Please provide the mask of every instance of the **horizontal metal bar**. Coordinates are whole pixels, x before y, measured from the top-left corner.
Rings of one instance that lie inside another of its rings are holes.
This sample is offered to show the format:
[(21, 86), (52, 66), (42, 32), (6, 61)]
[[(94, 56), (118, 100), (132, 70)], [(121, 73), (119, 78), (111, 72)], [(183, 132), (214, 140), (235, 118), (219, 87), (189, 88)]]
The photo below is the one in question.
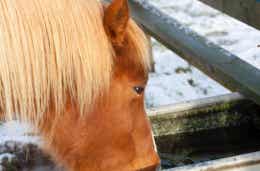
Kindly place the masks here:
[(244, 98), (241, 94), (237, 93), (231, 93), (229, 94), (228, 94), (216, 96), (204, 98), (193, 100), (186, 101), (178, 103), (168, 105), (164, 105), (159, 107), (148, 108), (147, 111), (148, 115), (152, 117), (152, 116), (156, 116), (161, 115), (170, 114), (174, 113), (174, 117), (180, 117), (176, 114), (179, 113), (183, 113), (183, 112), (187, 113), (191, 113), (191, 111), (197, 111), (201, 109), (205, 109), (209, 107), (221, 108), (219, 106), (224, 104), (224, 105), (228, 104), (248, 101), (248, 100)]
[[(129, 0), (129, 4), (131, 9), (133, 18), (140, 24), (142, 25), (145, 30), (160, 42), (178, 54), (183, 58), (226, 87), (234, 91), (239, 92), (259, 104), (260, 104), (260, 70), (244, 61), (237, 56), (211, 42), (183, 25), (175, 19), (167, 15), (145, 0)], [(104, 1), (109, 2), (109, 0)]]
[(214, 171), (256, 171), (260, 170), (260, 151), (258, 151), (256, 152), (250, 153), (236, 156), (232, 157), (215, 160), (197, 164), (193, 165), (183, 166), (185, 167), (179, 167), (172, 169), (164, 170), (167, 171)]

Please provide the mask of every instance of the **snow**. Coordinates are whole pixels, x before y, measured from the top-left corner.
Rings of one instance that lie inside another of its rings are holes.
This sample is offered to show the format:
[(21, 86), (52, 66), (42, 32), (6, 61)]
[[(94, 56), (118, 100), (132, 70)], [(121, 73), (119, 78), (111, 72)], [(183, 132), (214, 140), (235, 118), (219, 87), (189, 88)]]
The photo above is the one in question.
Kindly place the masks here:
[[(260, 44), (260, 32), (257, 30), (230, 17), (203, 4), (195, 0), (148, 0), (151, 2), (162, 10), (201, 35), (206, 37), (210, 40), (233, 53), (239, 56), (244, 60), (250, 63), (256, 67), (260, 68), (260, 48), (256, 46)], [(150, 74), (150, 79), (146, 91), (146, 101), (147, 107), (154, 107), (178, 102), (188, 100), (229, 93), (229, 91), (183, 60), (176, 54), (168, 50), (156, 41), (152, 40), (155, 64), (155, 72)], [(8, 141), (13, 141), (13, 140), (25, 143), (31, 142), (34, 143), (38, 143), (41, 141), (39, 137), (35, 136), (31, 136), (32, 128), (26, 124), (22, 124), (15, 121), (0, 124), (0, 145)]]
[(28, 124), (24, 123), (21, 123), (17, 121), (8, 121), (10, 122), (1, 123), (0, 121), (0, 171), (4, 170), (1, 165), (1, 164), (4, 160), (12, 161), (10, 160), (15, 157), (15, 155), (11, 153), (14, 152), (18, 149), (22, 149), (24, 144), (28, 144), (32, 143), (34, 144), (41, 145), (41, 138), (36, 135), (34, 135), (32, 127)]
[[(10, 142), (17, 141), (23, 143), (40, 143), (40, 138), (37, 136), (32, 136), (32, 131), (33, 131), (32, 127), (29, 126), (29, 124), (21, 123), (17, 121), (9, 121), (11, 122), (0, 123), (0, 146), (6, 143), (6, 142)], [(1, 148), (0, 150), (0, 155), (1, 153)]]
[[(8, 153), (3, 153), (5, 154), (0, 154), (0, 163), (1, 165), (1, 161), (4, 159), (7, 159), (9, 162), (14, 156), (15, 155)], [(0, 169), (1, 171), (1, 166)]]
[[(173, 1), (165, 0), (148, 0), (154, 5), (167, 14), (173, 17), (181, 23), (188, 27), (192, 30), (205, 37), (210, 41), (215, 43), (234, 54), (238, 56), (242, 59), (260, 69), (260, 48), (256, 46), (260, 45), (260, 31), (222, 13), (196, 0), (177, 0)], [(153, 41), (155, 65), (155, 73), (150, 73), (150, 78), (146, 92), (146, 101), (147, 107), (156, 107), (162, 105), (170, 104), (182, 101), (218, 95), (225, 94), (229, 92), (229, 91), (193, 67), (190, 67), (188, 63), (179, 58), (179, 56), (168, 50), (156, 41)], [(186, 68), (189, 67), (189, 72), (184, 73), (175, 71), (179, 68)]]
[(154, 41), (154, 55), (155, 65), (155, 73), (151, 73), (146, 91), (146, 101), (147, 107), (156, 107), (162, 105), (170, 104), (182, 101), (200, 98), (228, 93), (229, 91), (227, 90), (195, 68), (189, 65), (186, 61), (182, 60), (179, 56), (161, 46), (157, 45), (159, 43)]

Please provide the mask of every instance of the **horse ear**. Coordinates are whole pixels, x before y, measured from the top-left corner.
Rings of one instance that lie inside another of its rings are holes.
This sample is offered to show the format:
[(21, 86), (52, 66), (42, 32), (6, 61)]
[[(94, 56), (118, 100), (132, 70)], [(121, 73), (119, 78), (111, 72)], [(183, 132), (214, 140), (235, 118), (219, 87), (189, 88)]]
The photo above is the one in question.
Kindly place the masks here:
[(129, 8), (127, 0), (113, 0), (111, 4), (106, 8), (104, 15), (104, 26), (107, 34), (110, 38), (113, 44), (118, 46), (122, 45), (123, 41), (124, 41), (126, 29), (130, 16)]

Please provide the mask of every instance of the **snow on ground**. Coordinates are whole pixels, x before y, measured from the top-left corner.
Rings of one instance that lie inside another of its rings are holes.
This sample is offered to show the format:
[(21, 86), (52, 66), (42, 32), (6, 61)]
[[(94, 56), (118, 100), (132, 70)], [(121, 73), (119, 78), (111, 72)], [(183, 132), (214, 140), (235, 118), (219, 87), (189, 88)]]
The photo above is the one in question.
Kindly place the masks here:
[[(153, 4), (188, 27), (217, 44), (242, 58), (244, 60), (256, 67), (260, 68), (260, 48), (256, 46), (260, 45), (260, 31), (253, 28), (214, 9), (196, 0), (176, 0), (172, 1), (166, 0), (148, 0)], [(165, 48), (160, 44), (154, 40), (153, 45), (154, 49), (155, 69), (155, 73), (150, 74), (150, 79), (146, 93), (146, 103), (148, 107), (153, 106), (157, 106), (174, 103), (181, 101), (200, 98), (228, 93), (229, 91), (193, 67), (189, 66), (189, 64), (181, 59), (175, 54)]]
[[(32, 143), (39, 142), (40, 140), (40, 138), (36, 136), (32, 136), (33, 133), (31, 132), (33, 131), (31, 127), (27, 124), (22, 123), (15, 121), (12, 121), (4, 123), (1, 124), (0, 122), (0, 145), (3, 144), (8, 141), (18, 141), (24, 143)], [(1, 149), (0, 152), (1, 154)]]
[(175, 103), (181, 101), (194, 99), (211, 96), (228, 93), (229, 91), (221, 86), (216, 82), (205, 75), (197, 69), (189, 65), (186, 61), (182, 60), (179, 56), (161, 46), (158, 42), (154, 41), (154, 59), (156, 64), (155, 67), (155, 73), (151, 73), (146, 91), (146, 101), (147, 107), (156, 107), (162, 105), (170, 104)]
[(3, 170), (1, 166), (3, 160), (6, 159), (10, 162), (11, 160), (14, 156), (13, 154), (9, 153), (2, 153), (4, 154), (0, 154), (0, 171), (2, 171)]
[[(260, 68), (260, 48), (256, 48), (260, 41), (260, 32), (255, 29), (225, 15), (195, 0), (148, 0), (168, 14), (174, 17), (184, 24), (210, 40), (229, 50), (233, 53), (238, 55), (248, 62)], [(155, 64), (155, 73), (151, 73), (146, 93), (146, 101), (147, 107), (164, 105), (174, 103), (181, 101), (216, 95), (228, 93), (229, 91), (187, 63), (172, 52), (168, 50), (155, 40), (153, 40), (153, 45)], [(24, 142), (38, 142), (41, 140), (36, 136), (29, 136), (31, 131), (30, 127), (26, 124), (22, 124), (13, 121), (8, 123), (0, 124), (0, 145), (6, 141), (13, 140)]]

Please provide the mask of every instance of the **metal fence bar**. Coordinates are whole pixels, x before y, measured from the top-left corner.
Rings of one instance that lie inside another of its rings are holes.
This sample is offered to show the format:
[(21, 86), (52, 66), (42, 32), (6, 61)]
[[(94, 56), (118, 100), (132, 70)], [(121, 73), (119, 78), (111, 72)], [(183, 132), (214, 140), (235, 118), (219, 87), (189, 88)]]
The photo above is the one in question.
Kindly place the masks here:
[[(260, 70), (242, 60), (237, 56), (211, 42), (183, 25), (174, 18), (167, 15), (145, 0), (129, 0), (129, 4), (132, 12), (132, 16), (137, 22), (143, 26), (145, 30), (160, 42), (183, 58), (226, 87), (233, 91), (237, 91), (259, 104), (260, 104)], [(104, 1), (109, 2), (109, 0)]]

